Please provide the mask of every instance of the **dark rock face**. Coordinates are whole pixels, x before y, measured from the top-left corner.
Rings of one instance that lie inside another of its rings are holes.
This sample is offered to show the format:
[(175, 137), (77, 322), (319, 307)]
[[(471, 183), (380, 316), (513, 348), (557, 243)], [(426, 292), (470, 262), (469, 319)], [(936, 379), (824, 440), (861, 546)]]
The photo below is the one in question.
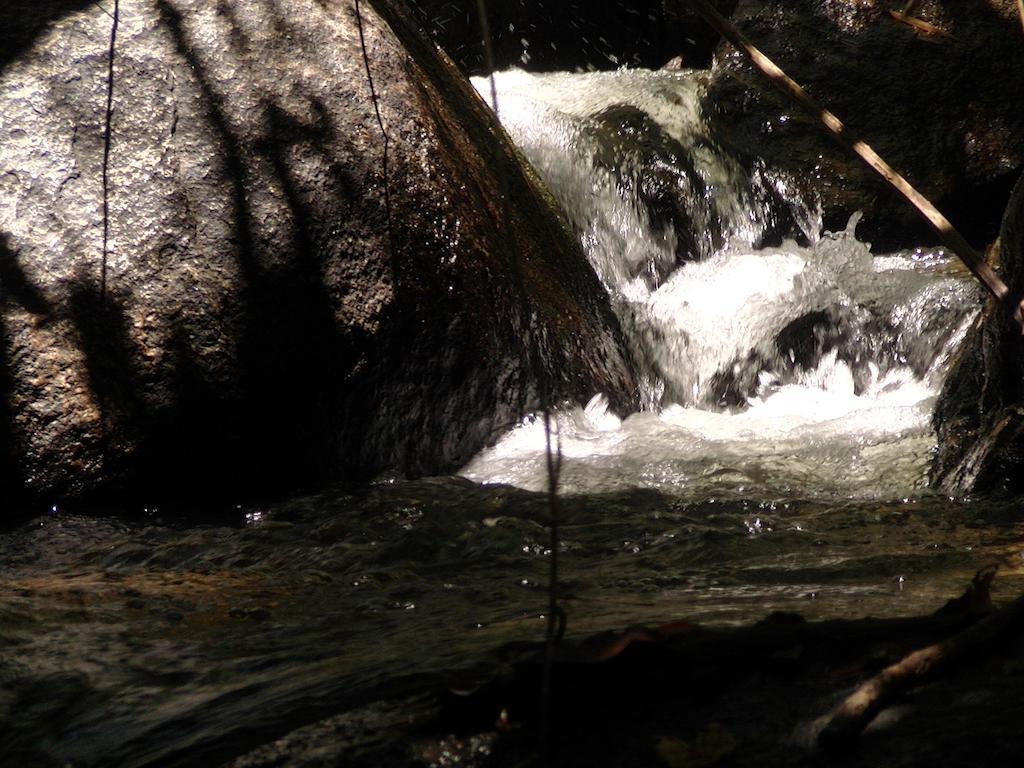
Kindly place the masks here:
[[(990, 301), (965, 341), (946, 381), (935, 411), (934, 422), (938, 437), (938, 450), (931, 472), (932, 484), (952, 496), (1003, 488), (1015, 492), (1024, 491), (1024, 336), (1009, 315), (1006, 306)], [(1019, 300), (1024, 294), (1024, 180), (1023, 176), (1014, 189), (999, 238), (1002, 270), (1012, 296)]]
[(409, 24), (410, 10), (395, 0), (362, 3), (366, 48), (389, 141), (387, 173), (352, 5), (307, 0), (150, 0), (123, 5), (115, 57), (109, 164), (109, 247), (103, 250), (103, 169), (110, 17), (94, 4), (51, 1), (0, 10), (3, 50), (17, 52), (0, 73), (0, 497), (24, 492), (48, 498), (117, 492), (151, 497), (274, 492), (330, 479), (370, 476), (389, 467), (415, 474), (451, 470), (537, 402), (543, 387), (559, 398), (583, 399), (604, 390), (621, 411), (635, 407), (635, 385), (619, 330), (598, 282), (534, 176), (521, 162), (468, 84)]
[[(961, 0), (921, 2), (914, 14), (954, 37), (928, 37), (889, 17), (886, 4), (840, 0), (789, 0), (767, 3), (757, 0), (740, 0), (731, 19), (755, 44), (943, 210), (967, 238), (983, 244), (992, 240), (998, 231), (1000, 215), (1024, 156), (1024, 48), (1015, 0), (999, 0), (981, 5)], [(841, 230), (848, 216), (857, 209), (866, 213), (859, 233), (883, 250), (936, 239), (905, 203), (878, 180), (861, 162), (819, 130), (806, 115), (779, 96), (730, 45), (720, 47), (706, 106), (720, 130), (748, 160), (758, 157), (791, 179), (805, 179), (805, 193), (821, 196), (827, 229)]]

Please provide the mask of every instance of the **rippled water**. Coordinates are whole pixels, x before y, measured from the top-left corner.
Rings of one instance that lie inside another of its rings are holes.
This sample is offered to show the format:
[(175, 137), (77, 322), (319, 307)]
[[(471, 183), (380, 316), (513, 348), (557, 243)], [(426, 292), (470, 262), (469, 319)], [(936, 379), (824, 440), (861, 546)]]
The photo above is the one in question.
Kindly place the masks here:
[[(556, 415), (564, 462), (560, 598), (571, 635), (682, 618), (713, 624), (748, 622), (780, 609), (815, 618), (922, 614), (960, 592), (976, 570), (995, 561), (1002, 566), (994, 596), (1004, 599), (1024, 589), (1023, 525), (1011, 501), (956, 501), (930, 493), (924, 484), (932, 445), (929, 418), (948, 357), (977, 303), (977, 294), (941, 253), (922, 250), (876, 258), (850, 231), (819, 237), (813, 205), (779, 197), (785, 180), (743, 170), (704, 131), (697, 104), (700, 77), (626, 72), (608, 75), (499, 77), (502, 118), (565, 207), (615, 305), (644, 371), (646, 410), (623, 420), (608, 412), (599, 394), (587, 407), (564, 406)], [(215, 525), (150, 510), (127, 516), (79, 516), (55, 509), (0, 537), (0, 763), (29, 765), (216, 765), (305, 723), (395, 690), (402, 680), (472, 666), (502, 643), (543, 637), (549, 555), (542, 423), (529, 417), (455, 476), (340, 488), (266, 507), (239, 508)], [(803, 235), (765, 249), (760, 240), (786, 215)]]
[[(385, 690), (397, 677), (470, 667), (502, 642), (542, 638), (547, 558), (546, 505), (541, 495), (504, 486), (482, 486), (452, 477), (329, 492), (265, 509), (239, 510), (236, 526), (182, 526), (50, 514), (0, 538), (0, 560), (4, 565), (0, 613), (0, 752), (29, 765), (215, 764), (288, 730)], [(1022, 530), (1014, 508), (993, 503), (959, 503), (928, 495), (893, 501), (802, 500), (750, 486), (719, 500), (638, 489), (565, 497), (562, 598), (570, 635), (681, 618), (717, 624), (750, 621), (775, 610), (799, 611), (809, 617), (915, 615), (934, 609), (960, 591), (977, 568), (994, 561), (1002, 564), (996, 599), (1024, 589)]]

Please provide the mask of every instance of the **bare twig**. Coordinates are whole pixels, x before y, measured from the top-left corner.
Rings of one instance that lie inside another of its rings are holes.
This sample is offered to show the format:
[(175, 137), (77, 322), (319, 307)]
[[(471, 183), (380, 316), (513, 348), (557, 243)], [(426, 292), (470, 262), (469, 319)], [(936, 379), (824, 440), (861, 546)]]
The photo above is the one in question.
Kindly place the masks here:
[[(561, 517), (559, 506), (558, 489), (562, 464), (561, 436), (553, 422), (550, 385), (543, 374), (535, 344), (530, 345), (530, 364), (533, 375), (540, 388), (544, 423), (547, 479), (547, 494), (549, 510), (549, 569), (548, 602), (544, 660), (540, 696), (539, 750), (542, 763), (547, 761), (550, 718), (551, 683), (555, 647), (563, 636), (566, 624), (566, 615), (558, 602), (559, 525)], [(494, 72), (494, 56), (485, 0), (476, 0), (485, 55), (485, 65), (489, 71), (492, 109), (499, 124), (500, 118)], [(508, 194), (501, 194), (502, 217), (509, 227), (509, 235), (514, 253), (519, 253), (515, 229), (511, 222)], [(525, 286), (518, 268), (513, 271), (525, 304)], [(529, 309), (524, 305), (524, 317), (530, 317)], [(499, 182), (505, 186), (503, 177)]]
[(355, 18), (359, 36), (362, 55), (372, 102), (377, 122), (383, 139), (382, 160), (383, 191), (388, 234), (393, 270), (393, 278), (397, 286), (399, 279), (398, 263), (393, 228), (389, 175), (389, 154), (390, 138), (385, 126), (379, 104), (380, 99), (376, 91), (366, 44), (360, 0), (354, 0)]
[[(688, 0), (713, 28), (745, 55), (758, 70), (780, 91), (816, 118), (820, 126), (840, 143), (855, 153), (887, 184), (898, 192), (930, 226), (951, 251), (956, 254), (997, 300), (1008, 302), (1008, 287), (994, 271), (941, 213), (920, 193), (892, 168), (865, 142), (851, 133), (837, 116), (822, 106), (756, 47), (706, 0)], [(1024, 330), (1024, 318), (1020, 304), (1012, 307), (1014, 319)]]
[[(900, 694), (910, 688), (928, 681), (947, 668), (964, 660), (988, 656), (993, 646), (1024, 621), (1024, 595), (1013, 602), (996, 611), (959, 633), (938, 643), (913, 652), (864, 683), (839, 706), (818, 738), (820, 746), (831, 749), (842, 747), (857, 737), (868, 723)], [(995, 570), (980, 571), (972, 583), (972, 587), (986, 594)], [(976, 599), (969, 588), (964, 597), (969, 600)]]
[(499, 115), (497, 92), (494, 72), (495, 68), (495, 62), (492, 37), (491, 35), (486, 6), (486, 0), (477, 0), (477, 6), (481, 37), (483, 41), (485, 65), (489, 76), (492, 108), (496, 116)]
[(549, 529), (550, 538), (549, 583), (548, 595), (549, 599), (544, 660), (542, 676), (539, 738), (542, 757), (546, 758), (550, 716), (550, 698), (551, 676), (555, 647), (564, 632), (566, 617), (558, 602), (558, 560), (560, 509), (558, 491), (563, 456), (560, 431), (555, 427), (556, 446), (552, 447), (552, 418), (550, 402), (545, 402), (544, 419), (547, 475), (548, 479)]
[(111, 148), (115, 55), (117, 34), (119, 23), (119, 0), (114, 0), (114, 6), (109, 44), (108, 61), (107, 93), (105, 113), (103, 158), (102, 163), (102, 209), (103, 223), (101, 271), (100, 276), (101, 297), (105, 303), (107, 292), (107, 272), (110, 224), (109, 211), (109, 164)]
[[(889, 10), (889, 14), (892, 19), (908, 26), (914, 31), (925, 35), (925, 39), (939, 38), (954, 39), (953, 35), (927, 22), (912, 16), (905, 10), (902, 12)], [(941, 40), (935, 40), (935, 42), (941, 42)]]

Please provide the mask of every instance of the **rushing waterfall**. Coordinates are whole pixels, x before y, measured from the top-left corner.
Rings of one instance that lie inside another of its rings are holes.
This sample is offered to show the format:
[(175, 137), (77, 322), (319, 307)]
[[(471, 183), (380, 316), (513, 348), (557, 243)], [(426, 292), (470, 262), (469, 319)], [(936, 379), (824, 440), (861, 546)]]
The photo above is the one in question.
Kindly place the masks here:
[[(976, 287), (955, 272), (940, 249), (876, 256), (854, 236), (859, 214), (853, 212), (846, 231), (821, 233), (820, 210), (788, 191), (796, 185), (761, 166), (745, 169), (711, 132), (699, 109), (704, 82), (702, 73), (623, 70), (611, 73), (529, 75), (515, 70), (495, 76), (502, 123), (545, 180), (571, 222), (612, 301), (641, 370), (644, 412), (620, 423), (597, 396), (586, 409), (561, 414), (566, 488), (580, 491), (640, 486), (708, 495), (758, 489), (786, 495), (899, 496), (922, 484), (930, 447), (929, 416), (948, 356), (978, 303)], [(541, 429), (529, 419), (517, 431), (475, 459), (463, 472), (471, 479), (542, 487)]]

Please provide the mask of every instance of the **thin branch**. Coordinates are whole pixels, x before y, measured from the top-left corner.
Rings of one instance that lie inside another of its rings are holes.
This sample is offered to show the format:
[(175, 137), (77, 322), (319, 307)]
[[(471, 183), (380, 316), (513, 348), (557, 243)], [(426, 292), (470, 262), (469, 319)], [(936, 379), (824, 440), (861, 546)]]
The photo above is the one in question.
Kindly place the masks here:
[[(565, 633), (566, 615), (558, 602), (560, 515), (558, 489), (563, 458), (560, 432), (552, 427), (551, 388), (542, 371), (535, 342), (529, 346), (530, 367), (540, 389), (545, 433), (546, 468), (548, 481), (547, 492), (549, 511), (549, 569), (548, 602), (544, 660), (540, 696), (539, 752), (542, 763), (547, 763), (552, 673), (555, 647)], [(476, 0), (485, 54), (485, 61), (490, 77), (492, 109), (500, 125), (500, 119), (494, 73), (494, 56), (485, 0)], [(502, 221), (506, 223), (513, 253), (520, 256), (515, 227), (512, 223), (505, 178), (500, 176), (499, 180), (505, 194), (501, 194)], [(532, 317), (526, 304), (526, 290), (517, 264), (514, 273), (524, 305), (524, 318)], [(551, 444), (554, 430), (555, 445)]]
[(1024, 0), (1017, 0), (1017, 5), (1018, 11), (1022, 26), (1022, 31), (1024, 31)]
[[(990, 657), (994, 648), (1007, 639), (1017, 635), (1024, 620), (1024, 595), (955, 635), (935, 644), (911, 653), (861, 685), (842, 702), (818, 737), (819, 744), (826, 749), (841, 749), (847, 747), (879, 713), (906, 690), (929, 681), (945, 670), (964, 661)], [(971, 584), (985, 590), (985, 598), (995, 570), (980, 571)]]
[[(747, 57), (755, 67), (779, 90), (816, 118), (820, 126), (840, 143), (855, 153), (886, 183), (900, 194), (925, 220), (951, 251), (956, 254), (997, 300), (1008, 302), (1008, 288), (1004, 282), (952, 225), (930, 202), (889, 165), (865, 142), (851, 133), (837, 116), (822, 106), (757, 48), (706, 0), (688, 0), (710, 25)], [(1024, 329), (1024, 317), (1020, 304), (1013, 307), (1014, 320)]]
[(114, 18), (113, 14), (106, 10), (98, 0), (92, 4), (100, 10), (107, 16), (112, 19)]
[(555, 426), (556, 446), (552, 446), (552, 417), (550, 403), (546, 401), (544, 409), (544, 418), (549, 515), (549, 546), (550, 550), (548, 604), (544, 662), (542, 674), (539, 738), (541, 757), (546, 760), (550, 717), (551, 679), (555, 647), (565, 632), (566, 616), (558, 601), (558, 562), (560, 509), (558, 491), (563, 456), (560, 430)]
[(393, 229), (392, 212), (389, 179), (389, 156), (390, 138), (385, 126), (379, 104), (380, 99), (376, 91), (366, 44), (360, 0), (354, 0), (355, 18), (359, 36), (362, 56), (375, 115), (383, 140), (382, 164), (383, 190), (388, 235), (391, 254), (394, 281), (397, 285), (399, 278), (398, 262)]
[(496, 85), (494, 73), (495, 67), (495, 62), (492, 37), (491, 35), (486, 6), (486, 0), (477, 0), (477, 6), (481, 37), (483, 41), (485, 61), (485, 66), (489, 75), (492, 108), (496, 116), (499, 115)]
[(114, 7), (109, 45), (108, 62), (107, 92), (105, 116), (104, 137), (104, 145), (102, 163), (102, 196), (103, 218), (102, 255), (100, 280), (101, 296), (105, 303), (107, 292), (107, 270), (109, 247), (109, 233), (110, 229), (109, 214), (109, 164), (111, 148), (113, 105), (114, 75), (116, 40), (119, 23), (119, 0), (114, 0)]

